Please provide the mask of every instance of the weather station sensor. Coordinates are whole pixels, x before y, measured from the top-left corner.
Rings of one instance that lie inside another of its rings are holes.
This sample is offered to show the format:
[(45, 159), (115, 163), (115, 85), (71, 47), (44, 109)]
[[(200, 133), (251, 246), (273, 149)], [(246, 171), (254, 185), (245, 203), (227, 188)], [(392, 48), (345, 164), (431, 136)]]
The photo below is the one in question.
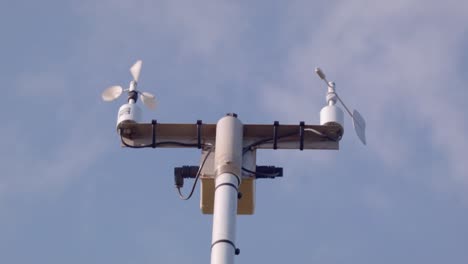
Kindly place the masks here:
[[(223, 117), (215, 124), (206, 124), (199, 120), (190, 124), (172, 123), (159, 123), (155, 120), (144, 124), (141, 119), (141, 110), (137, 105), (138, 95), (145, 106), (153, 110), (156, 106), (155, 96), (146, 92), (140, 92), (137, 87), (143, 61), (139, 60), (129, 69), (133, 78), (128, 88), (124, 89), (120, 86), (111, 86), (102, 93), (102, 100), (112, 101), (118, 98), (125, 91), (128, 95), (127, 103), (120, 107), (117, 118), (117, 130), (119, 134), (121, 146), (129, 148), (193, 148), (201, 150), (201, 158), (199, 166), (185, 165), (174, 169), (174, 183), (180, 198), (184, 200), (190, 199), (194, 193), (198, 181), (201, 181), (200, 194), (200, 207), (203, 214), (213, 214), (213, 222), (211, 252), (211, 264), (234, 264), (234, 256), (241, 253), (235, 242), (236, 220), (237, 215), (242, 214), (252, 215), (255, 211), (255, 184), (258, 179), (273, 179), (283, 176), (283, 169), (277, 166), (257, 166), (257, 149), (279, 150), (284, 149), (296, 149), (300, 151), (312, 149), (322, 149), (337, 150), (344, 131), (344, 113), (337, 105), (338, 100), (352, 118), (354, 128), (362, 143), (366, 144), (364, 119), (355, 109), (352, 113), (337, 94), (334, 83), (328, 81), (320, 67), (314, 70), (327, 85), (326, 105), (320, 112), (320, 125), (311, 125), (301, 121), (296, 124), (280, 124), (277, 120), (270, 124), (243, 124), (236, 114), (230, 113)], [(194, 179), (188, 195), (184, 195), (182, 191), (185, 179)]]
[(358, 137), (363, 144), (366, 145), (365, 129), (366, 125), (365, 120), (357, 110), (353, 110), (352, 113), (337, 94), (335, 88), (335, 82), (329, 82), (326, 78), (326, 76), (321, 69), (317, 67), (315, 71), (320, 78), (327, 84), (328, 89), (326, 97), (327, 105), (320, 112), (320, 125), (337, 125), (343, 128), (344, 122), (344, 116), (343, 112), (340, 108), (335, 105), (338, 100), (343, 106), (347, 112), (350, 116), (353, 122), (353, 126)]
[(141, 121), (141, 110), (136, 103), (138, 99), (138, 93), (140, 96), (141, 100), (145, 106), (153, 110), (156, 106), (155, 96), (147, 92), (141, 92), (136, 89), (141, 71), (142, 65), (142, 61), (138, 60), (130, 69), (131, 74), (133, 78), (129, 85), (129, 88), (124, 90), (121, 86), (115, 85), (108, 88), (102, 93), (102, 99), (105, 101), (112, 101), (116, 99), (121, 96), (124, 91), (128, 92), (128, 103), (121, 106), (119, 109), (117, 117), (117, 129), (119, 130), (122, 124), (129, 123), (137, 123)]

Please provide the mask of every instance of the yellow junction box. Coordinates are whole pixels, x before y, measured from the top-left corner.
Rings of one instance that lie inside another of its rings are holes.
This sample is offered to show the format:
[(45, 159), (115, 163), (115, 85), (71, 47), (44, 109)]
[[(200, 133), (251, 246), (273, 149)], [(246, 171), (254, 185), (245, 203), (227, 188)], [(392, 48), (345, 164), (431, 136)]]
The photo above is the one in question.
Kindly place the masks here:
[[(200, 174), (201, 186), (200, 208), (203, 214), (213, 214), (214, 206), (215, 177), (214, 162), (214, 150), (207, 159)], [(254, 214), (255, 206), (255, 183), (256, 179), (254, 175), (242, 171), (242, 179), (239, 191), (242, 195), (238, 202), (238, 207), (237, 214), (244, 215), (250, 215)], [(256, 158), (256, 150), (250, 151), (243, 156), (243, 167), (253, 171), (255, 170)], [(203, 149), (202, 154), (201, 161), (203, 161), (208, 153), (209, 152)]]
[[(246, 215), (250, 215), (254, 214), (255, 198), (255, 177), (243, 177), (239, 190), (243, 196), (238, 201), (238, 205), (237, 214)], [(203, 214), (213, 214), (214, 204), (214, 195), (215, 181), (213, 177), (201, 177), (201, 199), (200, 204), (201, 210)]]

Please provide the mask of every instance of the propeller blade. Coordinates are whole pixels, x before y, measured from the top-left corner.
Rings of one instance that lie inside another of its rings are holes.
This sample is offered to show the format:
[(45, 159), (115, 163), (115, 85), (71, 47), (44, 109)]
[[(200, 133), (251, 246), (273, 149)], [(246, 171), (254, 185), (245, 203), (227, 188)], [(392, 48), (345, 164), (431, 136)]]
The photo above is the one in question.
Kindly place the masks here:
[(112, 101), (116, 99), (122, 94), (123, 90), (124, 89), (120, 86), (112, 86), (108, 88), (102, 93), (102, 99), (105, 101)]
[(152, 94), (147, 92), (141, 92), (141, 95), (148, 98), (154, 99), (156, 97)]
[(357, 135), (363, 144), (366, 145), (366, 138), (365, 133), (366, 123), (364, 119), (360, 113), (356, 110), (354, 110), (353, 113), (352, 117), (353, 123), (354, 128)]
[(130, 71), (135, 81), (138, 81), (142, 66), (142, 60), (138, 60), (130, 69)]
[(141, 92), (140, 94), (140, 98), (143, 103), (147, 108), (151, 109), (155, 109), (156, 107), (156, 103), (155, 96), (152, 94), (145, 92)]

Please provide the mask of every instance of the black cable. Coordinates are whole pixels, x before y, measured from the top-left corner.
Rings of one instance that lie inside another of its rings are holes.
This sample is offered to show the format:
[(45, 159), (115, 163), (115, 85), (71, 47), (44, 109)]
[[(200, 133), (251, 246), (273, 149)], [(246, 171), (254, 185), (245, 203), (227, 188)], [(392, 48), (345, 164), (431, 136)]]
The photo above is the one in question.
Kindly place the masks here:
[(152, 145), (147, 145), (133, 146), (126, 143), (121, 133), (119, 133), (121, 141), (121, 143), (126, 147), (139, 149), (137, 148), (146, 148), (154, 146), (151, 144)]
[[(145, 145), (133, 146), (126, 143), (121, 133), (120, 132), (120, 136), (122, 144), (127, 147), (132, 148), (138, 149), (141, 148), (153, 148), (158, 146), (167, 145), (171, 145), (187, 147), (198, 147), (199, 145), (200, 144), (195, 144), (185, 143), (174, 141), (165, 141), (154, 144)], [(198, 171), (193, 185), (190, 193), (186, 198), (181, 192), (180, 187), (177, 187), (178, 193), (179, 193), (179, 197), (183, 200), (187, 200), (191, 198), (193, 194), (198, 181), (200, 176), (200, 174), (206, 162), (209, 155), (211, 154), (213, 147), (211, 144), (203, 144), (200, 146), (204, 147), (208, 146), (210, 147), (209, 151), (205, 157)]]
[(207, 160), (213, 149), (213, 146), (210, 146), (210, 147), (207, 154), (201, 164), (197, 173), (193, 184), (189, 195), (186, 198), (181, 192), (180, 187), (177, 187), (180, 199), (185, 200), (189, 200), (192, 196), (193, 194), (198, 181), (202, 170)]
[[(142, 145), (134, 146), (130, 145), (127, 143), (125, 141), (122, 135), (120, 134), (121, 141), (122, 143), (125, 147), (138, 149), (143, 148), (152, 148), (165, 145), (170, 145), (186, 147), (196, 147), (199, 145), (197, 144), (186, 143), (174, 141), (165, 141), (159, 142), (155, 144)], [(202, 144), (202, 147), (206, 146), (206, 144)]]
[[(179, 142), (175, 141), (164, 141), (153, 144), (134, 146), (130, 145), (126, 143), (121, 133), (119, 132), (122, 144), (126, 147), (138, 149), (141, 148), (153, 148), (164, 145), (172, 145), (186, 147), (199, 147), (199, 144), (195, 144)], [(262, 139), (247, 146), (243, 148), (243, 155), (253, 148), (260, 145), (268, 142), (274, 140), (274, 137)], [(307, 128), (303, 131), (315, 132), (314, 133), (322, 137), (335, 142), (339, 140), (339, 138), (335, 139), (314, 129)], [(278, 136), (277, 139), (280, 139), (292, 136), (296, 134), (296, 132), (280, 136)], [(206, 144), (203, 144), (201, 146), (205, 148)]]
[[(173, 141), (162, 141), (157, 143), (156, 146), (168, 145), (172, 145), (188, 147), (198, 147), (198, 144), (185, 143)], [(201, 145), (204, 146), (204, 144)]]
[[(268, 138), (262, 139), (251, 144), (243, 148), (243, 155), (244, 155), (250, 150), (252, 150), (252, 148), (268, 142), (274, 140), (274, 137), (272, 137)], [(330, 140), (335, 142), (339, 140), (339, 138), (333, 138), (326, 134), (320, 132), (314, 129), (307, 128), (303, 130), (305, 131), (312, 132), (323, 138)], [(280, 139), (296, 135), (299, 132), (294, 132), (292, 133), (276, 137), (278, 138), (276, 139)]]
[(254, 171), (252, 171), (244, 167), (242, 167), (242, 170), (255, 175), (256, 176), (264, 178), (274, 178), (279, 176), (279, 173), (273, 174), (264, 174), (258, 173)]
[[(274, 140), (274, 138), (272, 137), (270, 138), (268, 138), (262, 139), (247, 146), (243, 148), (243, 155), (249, 151), (250, 150), (252, 150), (252, 148), (268, 142)], [(288, 134), (285, 135), (279, 136), (278, 135), (277, 139), (280, 139), (292, 136), (296, 134), (296, 132)]]
[(334, 142), (338, 141), (341, 137), (335, 138), (333, 138), (328, 135), (311, 128), (305, 128), (304, 131), (312, 132), (319, 136), (323, 138), (325, 138), (331, 141), (335, 141)]

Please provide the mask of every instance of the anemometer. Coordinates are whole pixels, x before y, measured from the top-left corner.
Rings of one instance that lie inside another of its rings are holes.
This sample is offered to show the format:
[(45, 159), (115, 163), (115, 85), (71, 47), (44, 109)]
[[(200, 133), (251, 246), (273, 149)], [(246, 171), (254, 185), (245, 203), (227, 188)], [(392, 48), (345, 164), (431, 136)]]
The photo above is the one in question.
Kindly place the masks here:
[[(138, 95), (145, 106), (153, 110), (156, 106), (155, 95), (137, 90), (137, 86), (143, 62), (139, 60), (129, 69), (133, 78), (126, 90), (117, 85), (107, 88), (102, 94), (103, 101), (112, 101), (120, 97), (124, 91), (128, 93), (127, 103), (120, 106), (117, 117), (117, 129), (123, 147), (134, 148), (199, 148), (202, 153), (200, 166), (183, 166), (174, 169), (175, 185), (182, 199), (187, 200), (192, 196), (197, 182), (201, 180), (200, 197), (200, 207), (203, 214), (213, 214), (213, 223), (211, 253), (211, 264), (234, 264), (234, 256), (241, 253), (235, 242), (236, 215), (241, 214), (252, 215), (255, 210), (255, 184), (258, 179), (272, 179), (283, 176), (283, 169), (272, 166), (256, 166), (257, 149), (296, 149), (300, 151), (310, 149), (328, 149), (337, 150), (344, 131), (344, 112), (337, 106), (337, 102), (341, 103), (351, 118), (356, 134), (362, 143), (366, 145), (365, 128), (365, 120), (357, 110), (350, 111), (336, 92), (335, 83), (328, 81), (320, 67), (314, 70), (327, 85), (326, 104), (320, 112), (320, 125), (307, 125), (302, 121), (295, 125), (281, 124), (276, 120), (271, 124), (243, 124), (236, 114), (231, 113), (223, 117), (215, 124), (205, 124), (200, 120), (191, 124), (169, 123), (158, 123), (155, 119), (148, 123), (141, 123), (141, 109), (137, 106)], [(186, 178), (194, 179), (190, 194), (186, 197), (180, 192)]]
[(129, 122), (139, 122), (141, 119), (141, 110), (136, 104), (139, 94), (142, 101), (144, 105), (150, 109), (155, 109), (156, 105), (155, 97), (153, 94), (146, 92), (141, 92), (136, 89), (141, 71), (142, 65), (142, 61), (138, 60), (130, 69), (131, 74), (133, 79), (130, 83), (128, 88), (124, 90), (121, 86), (115, 85), (108, 88), (102, 93), (102, 99), (105, 101), (112, 101), (120, 97), (124, 91), (128, 92), (128, 103), (121, 106), (118, 112), (117, 126), (122, 123)]

